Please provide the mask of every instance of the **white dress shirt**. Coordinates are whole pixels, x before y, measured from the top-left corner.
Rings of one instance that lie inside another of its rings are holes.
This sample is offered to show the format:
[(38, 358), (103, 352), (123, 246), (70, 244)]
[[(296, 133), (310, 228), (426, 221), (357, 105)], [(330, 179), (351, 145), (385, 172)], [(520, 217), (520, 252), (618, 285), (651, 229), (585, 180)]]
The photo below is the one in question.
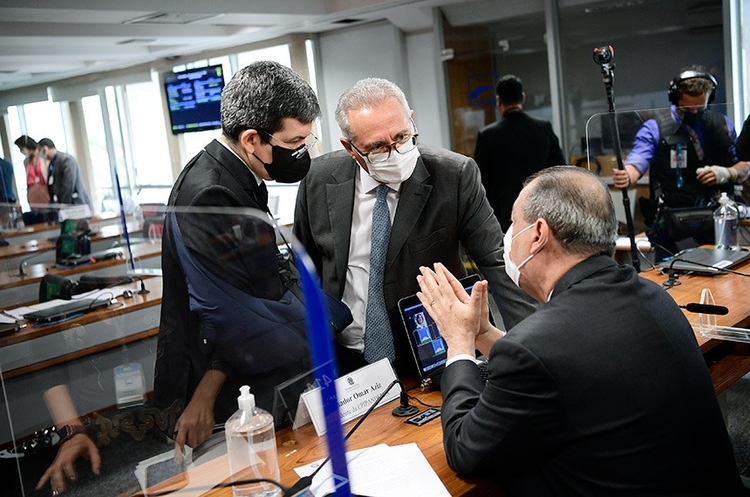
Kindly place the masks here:
[[(339, 342), (344, 346), (363, 352), (364, 348), (365, 319), (368, 293), (370, 262), (372, 216), (376, 198), (376, 188), (381, 184), (372, 178), (357, 164), (357, 172), (355, 176), (355, 192), (350, 239), (346, 281), (342, 299), (349, 307), (352, 313), (353, 321), (338, 337)], [(390, 189), (387, 196), (387, 201), (392, 223), (396, 212), (401, 184), (389, 184)]]

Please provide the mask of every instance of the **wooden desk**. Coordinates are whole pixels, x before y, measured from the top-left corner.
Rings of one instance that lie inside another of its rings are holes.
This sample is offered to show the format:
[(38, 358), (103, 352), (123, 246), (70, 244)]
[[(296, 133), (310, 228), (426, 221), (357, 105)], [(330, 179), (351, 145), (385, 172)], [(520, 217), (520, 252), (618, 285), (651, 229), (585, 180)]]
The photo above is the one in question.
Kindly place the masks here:
[[(729, 313), (724, 316), (717, 316), (717, 324), (721, 326), (741, 327), (746, 328), (750, 326), (750, 299), (746, 298), (750, 290), (750, 278), (733, 274), (711, 276), (680, 275), (678, 279), (680, 285), (672, 287), (667, 291), (680, 306), (690, 303), (700, 303), (702, 288), (709, 288), (713, 294), (716, 304), (728, 307)], [(750, 344), (703, 337), (696, 330), (696, 337), (709, 365), (716, 393), (719, 394), (750, 371)], [(641, 272), (642, 277), (661, 284), (669, 278), (653, 270)], [(698, 323), (698, 314), (683, 310), (688, 320), (694, 323)], [(750, 274), (750, 262), (733, 269)]]
[[(79, 413), (89, 413), (111, 407), (116, 401), (115, 385), (113, 371), (119, 365), (134, 362), (142, 365), (146, 392), (153, 391), (153, 376), (162, 294), (162, 279), (156, 277), (143, 280), (150, 293), (136, 294), (131, 299), (120, 296), (124, 289), (137, 290), (141, 284), (137, 282), (112, 288), (112, 296), (117, 297), (117, 304), (57, 323), (41, 326), (29, 326), (19, 331), (0, 335), (0, 367), (4, 389), (0, 410), (7, 413), (16, 438), (26, 436), (32, 432), (50, 425), (49, 414), (42, 408), (39, 385), (45, 383), (45, 378), (69, 378), (69, 386)], [(6, 424), (0, 423), (0, 445), (14, 439)]]
[[(497, 484), (487, 480), (472, 481), (459, 478), (448, 466), (442, 443), (442, 428), (439, 418), (419, 427), (404, 423), (404, 418), (394, 417), (390, 412), (399, 404), (397, 399), (375, 410), (350, 438), (347, 443), (347, 450), (355, 450), (384, 443), (392, 446), (415, 442), (452, 496), (502, 496), (503, 492)], [(286, 428), (276, 434), (281, 483), (291, 487), (299, 478), (293, 470), (327, 456), (325, 437), (318, 437), (310, 424), (296, 431)], [(202, 487), (230, 481), (227, 456), (222, 455), (189, 471), (186, 484), (185, 475), (177, 476), (150, 489), (152, 491), (181, 487), (180, 496), (213, 496), (232, 497), (231, 487), (209, 490), (190, 491), (191, 487)], [(409, 393), (430, 405), (441, 405), (441, 392), (421, 392), (416, 388)], [(345, 433), (355, 424), (356, 420), (347, 424), (344, 429)], [(421, 411), (427, 408), (412, 401)]]
[[(47, 235), (54, 236), (47, 233), (44, 237), (36, 238), (36, 247), (28, 247), (28, 242), (23, 245), (11, 245), (0, 247), (0, 267), (6, 270), (18, 269), (20, 262), (26, 258), (31, 258), (36, 262), (46, 262), (55, 260), (56, 242), (49, 239)], [(104, 226), (97, 232), (91, 236), (91, 251), (96, 252), (112, 248), (122, 236), (122, 227), (116, 224)], [(135, 228), (129, 226), (129, 230), (135, 230)]]
[[(0, 234), (0, 238), (7, 240), (11, 245), (20, 245), (25, 243), (30, 240), (40, 238), (47, 238), (55, 236), (60, 232), (60, 224), (39, 223), (31, 225), (25, 226), (23, 228), (5, 231)], [(95, 231), (106, 225), (116, 224), (119, 225), (120, 221), (120, 215), (112, 213), (101, 217), (97, 216), (87, 221), (91, 230)]]
[[(114, 249), (110, 249), (106, 252), (122, 252), (122, 258), (105, 260), (72, 268), (60, 268), (54, 262), (33, 264), (24, 268), (25, 275), (21, 276), (17, 267), (0, 272), (0, 310), (27, 304), (38, 299), (39, 283), (46, 274), (54, 274), (67, 277), (78, 276), (84, 274), (102, 276), (116, 276), (125, 274), (128, 255), (127, 247), (121, 247)], [(141, 268), (157, 269), (161, 267), (161, 242), (145, 242), (132, 245), (133, 256), (136, 267)]]

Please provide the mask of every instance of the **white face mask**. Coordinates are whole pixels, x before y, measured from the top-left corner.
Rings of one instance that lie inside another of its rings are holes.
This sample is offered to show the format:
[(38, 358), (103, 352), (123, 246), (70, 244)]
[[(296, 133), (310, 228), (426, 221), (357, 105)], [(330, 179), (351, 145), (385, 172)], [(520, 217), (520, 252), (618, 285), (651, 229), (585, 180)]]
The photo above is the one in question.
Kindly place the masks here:
[(504, 249), (503, 257), (505, 264), (505, 271), (514, 283), (515, 285), (520, 287), (519, 283), (520, 277), (520, 270), (527, 262), (533, 258), (535, 254), (531, 254), (517, 266), (511, 259), (511, 249), (512, 241), (518, 236), (524, 232), (532, 228), (535, 225), (531, 224), (514, 235), (512, 234), (513, 224), (510, 227), (504, 236), (504, 243), (503, 241)]
[(365, 158), (367, 164), (370, 176), (380, 183), (391, 184), (397, 184), (405, 181), (413, 174), (419, 154), (418, 148), (415, 148), (405, 154), (401, 154), (393, 150), (388, 159), (384, 162), (374, 164)]

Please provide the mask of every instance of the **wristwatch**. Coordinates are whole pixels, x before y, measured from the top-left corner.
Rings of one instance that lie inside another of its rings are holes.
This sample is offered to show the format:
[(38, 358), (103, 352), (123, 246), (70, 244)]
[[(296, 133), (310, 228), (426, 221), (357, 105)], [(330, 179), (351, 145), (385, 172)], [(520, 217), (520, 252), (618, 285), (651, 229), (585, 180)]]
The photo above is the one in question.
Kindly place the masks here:
[(70, 439), (74, 436), (81, 433), (88, 434), (86, 427), (82, 425), (76, 424), (74, 425), (66, 425), (57, 430), (58, 435), (59, 433), (60, 439), (58, 445), (61, 445)]

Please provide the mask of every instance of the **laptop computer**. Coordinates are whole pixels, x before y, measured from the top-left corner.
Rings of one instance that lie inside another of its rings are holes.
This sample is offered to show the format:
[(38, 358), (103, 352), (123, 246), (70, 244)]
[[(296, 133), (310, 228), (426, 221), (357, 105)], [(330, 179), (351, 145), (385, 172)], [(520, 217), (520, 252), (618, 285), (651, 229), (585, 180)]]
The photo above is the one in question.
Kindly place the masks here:
[[(447, 360), (447, 345), (437, 326), (416, 295), (399, 299), (398, 306), (400, 315), (407, 335), (410, 348), (421, 379), (434, 378), (440, 374), (445, 367)], [(470, 293), (474, 284), (480, 280), (479, 275), (474, 274), (460, 280), (464, 288)], [(489, 320), (493, 321), (491, 311)]]
[(724, 269), (728, 269), (736, 266), (750, 258), (750, 251), (744, 250), (731, 250), (712, 248), (693, 248), (679, 252), (669, 259), (659, 262), (658, 266), (663, 270), (673, 270), (681, 272), (691, 272), (699, 274), (722, 274)]
[(75, 299), (65, 303), (37, 310), (24, 314), (24, 319), (38, 323), (48, 323), (64, 319), (79, 314), (90, 312), (99, 308), (108, 306), (110, 302), (109, 299), (100, 298), (96, 299), (92, 298), (86, 298), (82, 299)]

